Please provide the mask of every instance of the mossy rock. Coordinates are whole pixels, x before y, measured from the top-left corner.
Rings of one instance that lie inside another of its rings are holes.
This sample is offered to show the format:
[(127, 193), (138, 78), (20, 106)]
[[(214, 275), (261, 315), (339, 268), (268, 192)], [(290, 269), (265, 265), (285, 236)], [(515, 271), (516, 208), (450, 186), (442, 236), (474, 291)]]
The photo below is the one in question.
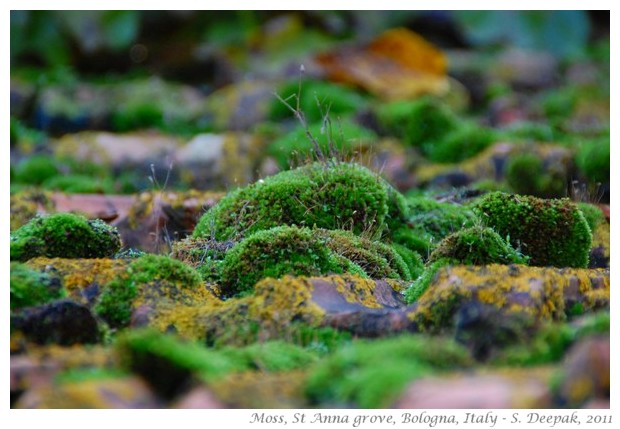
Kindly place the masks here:
[(436, 270), (427, 288), (415, 302), (410, 311), (408, 316), (420, 331), (440, 332), (454, 326), (455, 317), (461, 308), (478, 305), (498, 310), (498, 317), (522, 319), (528, 325), (554, 320), (564, 320), (577, 305), (584, 313), (607, 307), (609, 303), (609, 271), (602, 269), (547, 268), (492, 264), (485, 266), (443, 266)]
[(12, 262), (10, 266), (10, 310), (43, 304), (47, 303), (65, 296), (65, 292), (58, 280), (52, 276), (33, 269), (24, 264)]
[(15, 182), (36, 185), (40, 185), (45, 181), (60, 174), (60, 170), (57, 161), (52, 157), (44, 155), (34, 155), (20, 161), (15, 168), (14, 177)]
[[(120, 328), (128, 325), (132, 317), (138, 317), (143, 307), (150, 310), (165, 306), (206, 304), (214, 299), (204, 285), (201, 277), (195, 270), (179, 261), (164, 256), (148, 255), (136, 259), (128, 264), (125, 272), (115, 278), (105, 285), (94, 306), (95, 312), (107, 322), (112, 328)], [(139, 325), (145, 321), (136, 320)]]
[(346, 406), (366, 408), (384, 408), (390, 406), (410, 381), (445, 370), (451, 370), (470, 366), (473, 362), (467, 351), (451, 340), (421, 336), (402, 335), (394, 338), (356, 341), (342, 347), (331, 355), (321, 361), (311, 369), (306, 382), (306, 394), (312, 403), (334, 406)]
[(88, 220), (82, 216), (66, 213), (37, 216), (18, 229), (11, 233), (11, 260), (24, 261), (39, 256), (73, 258), (87, 258), (108, 257), (113, 255), (121, 248), (121, 240), (117, 229), (98, 219)]
[(478, 154), (488, 147), (497, 140), (497, 135), (493, 130), (474, 123), (464, 122), (457, 128), (439, 139), (430, 141), (423, 145), (423, 150), (430, 161), (437, 163), (457, 163), (470, 158)]
[(336, 256), (324, 244), (317, 240), (311, 229), (282, 226), (263, 231), (257, 232), (244, 240), (228, 252), (221, 265), (220, 285), (225, 296), (232, 296), (251, 290), (256, 282), (265, 277), (279, 278), (285, 275), (317, 275), (343, 272), (343, 268)]
[(35, 188), (31, 188), (10, 194), (10, 226), (11, 232), (24, 225), (41, 211), (50, 212), (54, 210), (54, 205), (51, 193), (46, 191)]
[[(307, 130), (299, 127), (273, 142), (268, 148), (268, 153), (275, 158), (279, 167), (285, 169), (304, 161), (316, 159), (329, 159), (337, 157), (341, 159), (346, 159), (355, 153), (360, 152), (378, 140), (377, 135), (372, 131), (349, 121), (342, 121), (328, 124), (321, 122), (310, 125)], [(320, 154), (316, 154), (316, 147), (309, 137), (308, 131), (320, 149)]]
[(331, 163), (315, 163), (280, 173), (228, 194), (206, 213), (201, 218), (193, 232), (193, 237), (212, 237), (219, 241), (237, 240), (254, 232), (282, 225), (292, 225), (332, 229), (346, 229), (358, 234), (365, 232), (370, 235), (379, 234), (385, 229), (387, 216), (394, 217), (399, 209), (395, 204), (394, 190), (381, 178), (364, 167), (355, 164)]
[(431, 254), (428, 262), (432, 263), (444, 258), (449, 260), (455, 264), (472, 265), (485, 265), (494, 263), (501, 264), (527, 264), (527, 259), (517, 251), (491, 228), (476, 226), (478, 227), (467, 228), (454, 233), (448, 236), (441, 241), (438, 246)]
[(596, 139), (583, 143), (579, 148), (575, 158), (576, 165), (586, 178), (593, 184), (600, 183), (609, 183), (610, 179), (610, 139), (609, 136)]
[(529, 263), (535, 266), (578, 267), (587, 267), (589, 255), (592, 244), (592, 233), (582, 213), (574, 203), (567, 199), (545, 200), (530, 196), (512, 195), (495, 191), (484, 196), (473, 206), (484, 224), (494, 229), (500, 236), (505, 237), (511, 245), (530, 258)]

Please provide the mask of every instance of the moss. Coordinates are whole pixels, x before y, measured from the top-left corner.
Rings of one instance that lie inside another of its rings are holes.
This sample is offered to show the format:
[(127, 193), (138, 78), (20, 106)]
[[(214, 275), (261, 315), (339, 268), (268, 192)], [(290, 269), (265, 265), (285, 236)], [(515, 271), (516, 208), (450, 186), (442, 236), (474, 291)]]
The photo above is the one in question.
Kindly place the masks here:
[(18, 260), (23, 261), (38, 256), (74, 258), (91, 258), (111, 256), (119, 250), (121, 246), (120, 236), (116, 228), (109, 225), (99, 219), (89, 220), (81, 216), (67, 213), (58, 213), (49, 215), (37, 216), (18, 229), (11, 233), (11, 260)]
[[(300, 111), (304, 114), (306, 119), (311, 123), (321, 121), (327, 112), (333, 118), (360, 110), (366, 105), (366, 99), (355, 91), (347, 87), (329, 82), (306, 80), (302, 82), (295, 80), (280, 86), (275, 92), (294, 107), (299, 106)], [(293, 117), (292, 111), (280, 100), (274, 99), (269, 108), (269, 118), (276, 121)], [(296, 97), (300, 94), (299, 101)]]
[(317, 356), (316, 352), (304, 348), (297, 345), (281, 341), (269, 341), (252, 344), (241, 348), (228, 347), (220, 349), (221, 354), (229, 357), (231, 361), (238, 361), (243, 362), (245, 367), (251, 369), (255, 369), (264, 372), (269, 372), (290, 371), (296, 369), (305, 367), (317, 361)]
[(405, 292), (405, 301), (409, 304), (416, 302), (426, 291), (435, 279), (436, 275), (440, 268), (450, 264), (450, 261), (445, 259), (435, 261), (427, 266), (422, 273)]
[(171, 257), (178, 259), (187, 264), (195, 268), (205, 281), (210, 282), (219, 282), (219, 277), (218, 267), (223, 260), (227, 252), (233, 247), (235, 243), (230, 241), (219, 242), (210, 238), (199, 238), (187, 237), (189, 238), (174, 242)]
[(398, 337), (371, 341), (365, 340), (356, 341), (341, 348), (321, 361), (311, 369), (306, 382), (306, 394), (313, 403), (334, 406), (347, 406), (367, 408), (383, 408), (391, 406), (407, 384), (414, 379), (429, 375), (442, 370), (466, 367), (472, 363), (467, 351), (452, 341), (439, 338), (403, 335)]
[(582, 213), (592, 232), (596, 231), (596, 230), (605, 220), (605, 216), (602, 210), (597, 206), (593, 204), (582, 202), (576, 203), (579, 209)]
[(576, 165), (586, 178), (592, 183), (609, 183), (610, 179), (610, 141), (609, 136), (589, 141), (582, 144), (579, 148), (575, 158)]
[(592, 234), (583, 215), (576, 205), (567, 199), (545, 200), (529, 196), (511, 195), (499, 192), (484, 195), (473, 207), (483, 222), (509, 241), (511, 245), (530, 258), (530, 264), (538, 266), (575, 267), (587, 267), (589, 255), (592, 244)]
[(195, 270), (179, 261), (163, 256), (147, 255), (132, 261), (127, 267), (126, 272), (118, 276), (108, 283), (99, 297), (95, 306), (95, 312), (114, 328), (123, 327), (129, 323), (133, 310), (143, 305), (155, 306), (164, 305), (169, 301), (179, 304), (189, 305), (209, 301), (210, 295), (203, 286), (201, 277)]
[(576, 323), (545, 323), (530, 340), (505, 348), (492, 362), (497, 365), (530, 366), (546, 364), (560, 361), (570, 347), (579, 340), (587, 336), (609, 333), (610, 325), (609, 312), (599, 312), (585, 316)]
[(43, 304), (65, 296), (65, 292), (58, 281), (48, 274), (37, 271), (23, 264), (12, 262), (10, 266), (10, 310)]
[(385, 226), (385, 219), (388, 212), (389, 186), (380, 177), (359, 165), (344, 163), (326, 164), (316, 163), (275, 175), (230, 193), (220, 200), (215, 206), (202, 216), (193, 233), (193, 237), (212, 237), (219, 241), (241, 238), (257, 231), (283, 225), (312, 226), (328, 229), (346, 229), (358, 234), (364, 231), (372, 235), (382, 232)]
[(106, 380), (126, 377), (128, 373), (117, 368), (101, 368), (91, 367), (89, 368), (71, 368), (56, 375), (55, 382), (60, 384), (71, 383), (79, 383), (87, 381)]
[(545, 171), (544, 162), (539, 156), (533, 153), (522, 153), (511, 157), (507, 162), (505, 175), (507, 184), (514, 193), (530, 195), (547, 198), (558, 197), (566, 196), (566, 179), (561, 171)]
[(423, 150), (429, 160), (438, 163), (456, 163), (468, 159), (481, 152), (497, 140), (497, 135), (493, 130), (474, 123), (463, 123), (461, 126), (445, 135), (441, 139), (429, 141), (423, 145)]
[(145, 378), (163, 397), (170, 398), (174, 396), (187, 386), (193, 377), (199, 377), (205, 380), (213, 380), (232, 372), (244, 370), (246, 364), (241, 360), (232, 360), (229, 356), (206, 348), (194, 342), (184, 341), (171, 335), (162, 334), (152, 330), (145, 329), (128, 332), (119, 337), (115, 344), (122, 368), (135, 372)]
[(258, 280), (268, 277), (279, 278), (287, 274), (300, 275), (318, 275), (332, 273), (341, 273), (343, 270), (327, 247), (315, 239), (313, 232), (310, 229), (284, 226), (264, 231), (257, 232), (244, 240), (230, 250), (222, 261), (220, 282), (224, 296), (233, 296), (251, 290)]
[(10, 229), (12, 231), (24, 225), (41, 211), (49, 212), (54, 210), (54, 206), (51, 193), (37, 189), (27, 189), (16, 193), (11, 193), (10, 198)]
[(450, 234), (465, 228), (474, 226), (476, 216), (468, 207), (447, 202), (441, 202), (425, 196), (415, 196), (407, 199), (408, 205), (408, 216), (407, 223), (410, 227), (410, 231), (402, 230), (397, 233), (400, 237), (396, 241), (417, 252), (424, 257), (428, 255), (441, 240)]
[(92, 193), (113, 193), (114, 190), (112, 182), (109, 178), (102, 179), (80, 174), (68, 174), (70, 175), (55, 176), (48, 179), (43, 182), (42, 186), (46, 189), (61, 191), (68, 193), (83, 193), (87, 194)]
[(40, 185), (46, 180), (61, 173), (53, 157), (42, 155), (34, 155), (19, 162), (15, 168), (14, 177), (15, 181), (19, 183), (23, 183), (35, 185)]
[(377, 279), (392, 278), (406, 280), (410, 280), (412, 276), (407, 265), (404, 260), (396, 250), (392, 247), (383, 243), (358, 236), (348, 231), (336, 230), (314, 230), (314, 234), (333, 252), (348, 259), (361, 268), (369, 277)]
[(431, 254), (429, 258), (429, 264), (442, 259), (450, 259), (454, 264), (475, 265), (483, 265), (495, 263), (502, 264), (527, 264), (527, 259), (513, 248), (492, 229), (485, 227), (478, 226), (470, 228), (463, 229), (448, 236), (441, 241), (438, 246)]
[(392, 247), (401, 257), (407, 266), (411, 275), (411, 279), (417, 279), (423, 273), (424, 269), (424, 263), (419, 253), (412, 250), (406, 246), (398, 243), (393, 243)]
[(425, 97), (415, 101), (399, 101), (380, 106), (377, 111), (378, 119), (388, 133), (399, 138), (407, 145), (418, 147), (422, 147), (426, 142), (438, 140), (457, 128), (460, 123), (456, 115), (445, 106), (435, 99)]

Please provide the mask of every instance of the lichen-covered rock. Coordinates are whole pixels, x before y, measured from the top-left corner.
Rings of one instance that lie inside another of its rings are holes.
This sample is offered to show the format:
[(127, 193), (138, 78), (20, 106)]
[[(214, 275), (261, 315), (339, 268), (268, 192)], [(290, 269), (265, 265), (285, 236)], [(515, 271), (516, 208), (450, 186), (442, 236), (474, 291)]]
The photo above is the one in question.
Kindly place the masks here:
[(106, 257), (114, 255), (121, 248), (121, 241), (118, 231), (113, 227), (98, 219), (88, 220), (82, 216), (65, 213), (58, 213), (49, 215), (35, 217), (26, 224), (11, 233), (11, 260), (24, 261), (38, 256), (76, 258), (89, 258)]
[(135, 376), (126, 376), (111, 374), (106, 377), (97, 378), (73, 381), (62, 381), (49, 385), (36, 386), (24, 393), (16, 403), (14, 408), (27, 409), (143, 409), (149, 409), (162, 408), (165, 404), (153, 392), (144, 380)]
[(10, 195), (10, 227), (11, 231), (15, 230), (24, 225), (30, 220), (40, 213), (49, 212), (55, 208), (49, 192), (43, 191), (36, 189), (28, 189)]
[(491, 228), (483, 227), (477, 227), (467, 228), (451, 234), (442, 240), (429, 257), (428, 262), (432, 263), (442, 259), (448, 259), (451, 263), (467, 265), (508, 264), (525, 264), (527, 260)]
[(332, 406), (351, 406), (365, 408), (380, 408), (390, 406), (410, 381), (444, 370), (467, 367), (473, 363), (467, 351), (452, 341), (439, 338), (403, 335), (398, 337), (372, 341), (360, 340), (341, 347), (338, 351), (322, 360), (308, 374), (305, 391), (312, 403), (330, 404)]
[(468, 267), (464, 266), (444, 267), (438, 270), (427, 289), (409, 310), (409, 317), (419, 330), (435, 332), (453, 326), (454, 319), (461, 307), (476, 303), (501, 310), (499, 317), (510, 316), (521, 317), (528, 324), (538, 321), (563, 320), (576, 304), (584, 312), (609, 306), (609, 270), (539, 268), (510, 265), (490, 265), (482, 267)]
[(397, 207), (396, 196), (397, 192), (380, 177), (360, 165), (336, 162), (316, 163), (280, 173), (228, 194), (201, 218), (193, 233), (193, 237), (213, 237), (218, 240), (238, 239), (257, 231), (283, 225), (292, 225), (314, 227), (329, 229), (346, 229), (358, 234), (364, 231), (371, 235), (380, 233), (384, 230), (388, 214), (392, 220), (403, 214), (397, 212), (403, 208)]
[(195, 270), (179, 261), (163, 256), (147, 255), (136, 259), (127, 265), (126, 271), (109, 282), (98, 297), (94, 306), (95, 312), (114, 328), (125, 327), (132, 321), (136, 325), (142, 325), (147, 324), (151, 313), (155, 308), (177, 305), (190, 305), (205, 304), (214, 299), (213, 295), (205, 287), (200, 276)]
[[(286, 276), (277, 280), (268, 277), (255, 285), (253, 295), (221, 301), (212, 301), (202, 305), (163, 307), (153, 314), (149, 325), (161, 331), (172, 330), (185, 337), (205, 341), (209, 344), (248, 344), (259, 339), (280, 338), (293, 338), (299, 335), (299, 330), (304, 326), (318, 327), (331, 326), (363, 336), (375, 336), (407, 328), (408, 321), (400, 293), (403, 285), (396, 282), (366, 279), (349, 275), (336, 275), (324, 277), (296, 277)], [(391, 313), (398, 313), (393, 321), (389, 317)]]
[(513, 246), (530, 258), (529, 263), (534, 266), (579, 267), (584, 268), (588, 266), (588, 258), (592, 243), (592, 233), (583, 215), (576, 205), (567, 199), (545, 200), (529, 196), (512, 195), (495, 191), (484, 196), (475, 204), (474, 209), (484, 224), (492, 228), (502, 237), (506, 237)]
[(100, 333), (97, 321), (89, 308), (69, 300), (60, 300), (35, 307), (30, 307), (15, 311), (11, 315), (11, 331), (19, 332), (28, 340), (38, 344), (46, 344), (53, 343), (63, 345), (69, 345), (85, 343), (94, 343), (99, 341)]

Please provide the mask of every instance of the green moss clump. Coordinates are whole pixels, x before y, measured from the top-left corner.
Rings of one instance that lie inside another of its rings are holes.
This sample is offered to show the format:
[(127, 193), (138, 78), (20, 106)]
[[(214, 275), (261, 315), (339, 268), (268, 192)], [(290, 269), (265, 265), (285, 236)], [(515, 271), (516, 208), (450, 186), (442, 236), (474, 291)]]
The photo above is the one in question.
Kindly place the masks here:
[(579, 148), (575, 158), (575, 162), (580, 170), (591, 183), (609, 183), (610, 179), (610, 141), (609, 136), (590, 141), (581, 145)]
[(113, 193), (114, 189), (110, 178), (102, 179), (80, 174), (68, 174), (70, 175), (55, 176), (48, 179), (43, 182), (42, 187), (46, 189), (61, 191), (68, 193), (82, 193), (86, 194), (95, 193)]
[(10, 310), (43, 304), (61, 298), (66, 294), (59, 281), (48, 274), (37, 271), (30, 268), (23, 264), (12, 262), (10, 266)]
[(595, 205), (588, 203), (582, 202), (577, 204), (578, 208), (582, 213), (592, 232), (596, 230), (599, 225), (605, 221), (605, 216), (601, 209)]
[(356, 341), (342, 347), (329, 356), (320, 361), (310, 372), (307, 379), (305, 391), (307, 396), (313, 403), (368, 408), (383, 408), (391, 406), (408, 383), (413, 380), (443, 370), (466, 367), (471, 365), (472, 361), (467, 351), (453, 341), (419, 335), (413, 336), (404, 335), (399, 337), (369, 341), (367, 340)]
[(285, 226), (281, 226), (255, 233), (238, 244), (229, 251), (221, 264), (220, 279), (220, 285), (225, 296), (234, 296), (251, 290), (258, 280), (268, 277), (279, 278), (288, 274), (313, 276), (332, 273), (343, 273), (343, 268), (334, 255), (326, 246), (315, 238), (315, 234), (310, 229)]
[(113, 256), (121, 247), (120, 236), (116, 228), (109, 225), (99, 219), (89, 220), (81, 216), (68, 213), (57, 213), (48, 215), (38, 216), (32, 219), (27, 223), (10, 234), (10, 246), (11, 260), (24, 261), (39, 256), (71, 258), (96, 258)]
[(166, 299), (178, 301), (180, 305), (183, 304), (179, 290), (193, 290), (200, 289), (202, 285), (202, 280), (200, 276), (195, 270), (179, 261), (164, 256), (152, 255), (146, 255), (133, 260), (127, 267), (126, 273), (115, 278), (105, 286), (94, 308), (97, 315), (101, 317), (112, 327), (117, 328), (127, 326), (130, 320), (133, 308), (141, 301), (145, 301), (152, 297), (156, 300), (162, 301)]
[(239, 361), (243, 362), (247, 368), (270, 372), (287, 371), (305, 367), (317, 361), (317, 353), (294, 344), (288, 343), (281, 341), (270, 341), (256, 343), (240, 348), (229, 347), (220, 349), (223, 354), (229, 356), (232, 361)]
[[(337, 155), (343, 157), (350, 155), (376, 141), (377, 137), (373, 131), (348, 121), (339, 121), (328, 126), (321, 122), (315, 123), (309, 126), (308, 130), (318, 144), (323, 154), (327, 159)], [(280, 168), (286, 169), (295, 161), (302, 161), (315, 158), (315, 146), (309, 138), (304, 128), (299, 127), (289, 133), (274, 141), (268, 148), (268, 153), (275, 158)]]
[(490, 228), (477, 226), (471, 228), (463, 229), (448, 236), (441, 241), (438, 246), (431, 254), (429, 258), (430, 263), (443, 259), (450, 259), (454, 264), (473, 265), (485, 265), (494, 263), (501, 264), (527, 264), (527, 259), (517, 251), (494, 231)]
[[(310, 81), (306, 80), (301, 83), (301, 91), (299, 101), (297, 97), (300, 91), (300, 82), (296, 80), (287, 83), (278, 88), (276, 93), (294, 107), (299, 103), (299, 108), (310, 123), (321, 121), (328, 111), (332, 118), (352, 113), (364, 107), (367, 99), (352, 89), (338, 84), (320, 81)], [(292, 113), (288, 107), (278, 99), (274, 99), (269, 108), (269, 119), (277, 121), (293, 117)]]
[(411, 279), (417, 279), (423, 273), (424, 269), (424, 263), (420, 254), (410, 249), (404, 245), (395, 243), (391, 247), (399, 254), (407, 266), (411, 275)]
[(390, 187), (384, 180), (364, 167), (355, 164), (341, 163), (332, 164), (314, 163), (297, 169), (283, 172), (227, 194), (213, 207), (203, 215), (194, 230), (192, 237), (212, 237), (218, 241), (235, 240), (254, 232), (282, 225), (292, 225), (332, 229), (345, 229), (357, 233), (380, 234), (384, 229), (389, 209)]
[(378, 119), (388, 133), (399, 138), (407, 145), (421, 147), (428, 142), (440, 139), (459, 127), (460, 123), (459, 119), (452, 111), (435, 99), (425, 97), (415, 101), (399, 101), (380, 106), (377, 112)]
[(529, 264), (535, 266), (547, 266), (584, 268), (588, 266), (589, 253), (592, 245), (592, 233), (583, 215), (576, 205), (567, 199), (545, 200), (530, 196), (512, 195), (500, 192), (486, 194), (474, 205), (474, 209), (478, 214), (483, 223), (492, 228), (530, 259)]
[(28, 158), (21, 160), (17, 165), (14, 172), (14, 178), (17, 183), (22, 183), (36, 185), (42, 184), (45, 180), (58, 175), (60, 171), (53, 157), (42, 155), (35, 155)]
[(429, 160), (439, 163), (456, 163), (472, 157), (482, 151), (497, 140), (496, 134), (493, 130), (474, 123), (465, 122), (456, 129), (447, 134), (441, 139), (430, 141), (424, 144), (423, 150)]
[(568, 324), (564, 322), (556, 323), (547, 323), (540, 328), (533, 337), (524, 342), (507, 347), (494, 359), (493, 363), (498, 365), (527, 366), (541, 365), (560, 361), (570, 346), (580, 339), (590, 335), (609, 334), (610, 324), (610, 316), (608, 312), (600, 312), (585, 316), (576, 323)]
[(563, 174), (557, 174), (552, 171), (546, 172), (543, 160), (535, 154), (529, 153), (524, 153), (515, 156), (508, 160), (506, 167), (506, 182), (515, 193), (530, 195), (546, 198), (557, 197), (561, 197), (566, 195), (566, 179)]
[(407, 199), (409, 213), (407, 223), (411, 228), (398, 230), (395, 234), (394, 240), (417, 252), (423, 257), (427, 257), (440, 241), (448, 235), (461, 229), (474, 226), (476, 217), (469, 207), (446, 202), (440, 202), (426, 196), (415, 196)]
[[(337, 230), (315, 230), (314, 233), (330, 250), (337, 254), (346, 258), (362, 268), (365, 273), (372, 278), (378, 279), (389, 278), (405, 280), (410, 280), (412, 276), (408, 266), (399, 253), (391, 246), (359, 236), (347, 231)], [(414, 256), (408, 255), (412, 262), (415, 258), (415, 253)]]

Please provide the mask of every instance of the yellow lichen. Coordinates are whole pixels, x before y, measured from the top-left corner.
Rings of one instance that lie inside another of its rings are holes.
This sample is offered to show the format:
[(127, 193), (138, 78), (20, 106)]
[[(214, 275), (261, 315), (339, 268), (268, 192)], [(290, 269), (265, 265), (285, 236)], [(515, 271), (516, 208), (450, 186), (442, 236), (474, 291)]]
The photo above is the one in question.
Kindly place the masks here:
[(344, 297), (347, 302), (361, 304), (369, 308), (380, 308), (383, 306), (377, 302), (374, 292), (376, 285), (375, 281), (370, 279), (365, 279), (357, 276), (349, 275), (343, 275), (341, 276), (330, 276), (325, 278), (336, 286), (336, 290)]
[(538, 320), (561, 320), (565, 317), (564, 291), (575, 283), (585, 300), (585, 309), (600, 307), (609, 302), (609, 270), (599, 269), (564, 269), (531, 267), (512, 265), (494, 265), (479, 267), (455, 266), (440, 268), (433, 282), (417, 302), (417, 306), (407, 315), (411, 320), (417, 322), (422, 330), (438, 328), (446, 323), (446, 319), (454, 315), (454, 306), (463, 301), (467, 301), (474, 297), (480, 302), (503, 310), (509, 313), (519, 313), (534, 317)]
[(36, 215), (40, 213), (48, 213), (54, 211), (54, 204), (52, 200), (50, 192), (34, 189), (24, 190), (10, 196), (10, 230), (12, 231), (20, 227), (25, 224)]

